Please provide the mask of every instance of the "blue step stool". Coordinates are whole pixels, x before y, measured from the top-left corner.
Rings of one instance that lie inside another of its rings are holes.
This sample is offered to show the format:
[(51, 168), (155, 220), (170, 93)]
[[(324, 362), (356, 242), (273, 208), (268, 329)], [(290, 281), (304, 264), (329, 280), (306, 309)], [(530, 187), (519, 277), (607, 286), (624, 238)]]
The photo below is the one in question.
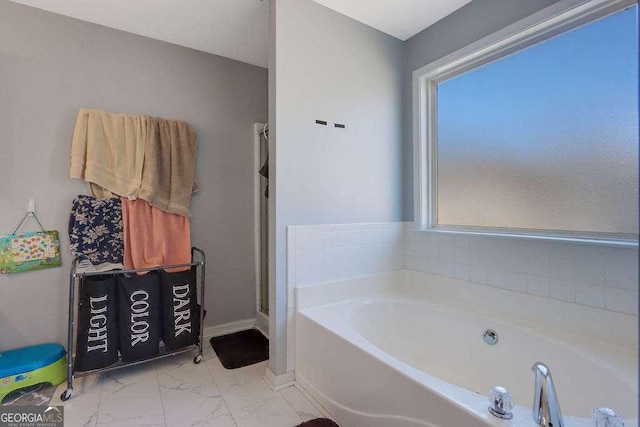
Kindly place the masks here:
[(8, 351), (0, 352), (0, 403), (10, 392), (38, 384), (46, 383), (56, 386), (67, 378), (65, 351), (60, 344), (42, 344)]

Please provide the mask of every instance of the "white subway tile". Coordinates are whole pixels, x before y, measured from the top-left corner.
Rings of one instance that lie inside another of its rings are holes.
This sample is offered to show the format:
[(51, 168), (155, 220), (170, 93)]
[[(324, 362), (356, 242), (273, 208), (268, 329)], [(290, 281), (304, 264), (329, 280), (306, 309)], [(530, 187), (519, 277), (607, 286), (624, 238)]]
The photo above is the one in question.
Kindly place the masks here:
[(547, 277), (549, 266), (548, 247), (544, 243), (538, 242), (530, 242), (530, 246), (526, 247), (526, 256), (528, 260), (528, 268), (527, 273), (532, 276), (538, 276)]
[(550, 298), (571, 302), (575, 302), (576, 296), (576, 284), (572, 282), (568, 281), (561, 280), (555, 279), (550, 279), (549, 283), (550, 293)]
[(309, 280), (309, 260), (308, 253), (303, 253), (305, 254), (297, 257), (296, 256), (295, 271), (296, 284), (307, 284)]
[(328, 264), (323, 266), (323, 281), (327, 282), (331, 281), (335, 281), (338, 280), (338, 265), (336, 264)]
[(550, 293), (550, 287), (549, 278), (545, 277), (533, 276), (527, 276), (527, 293), (531, 294), (545, 297), (549, 297)]
[(444, 261), (448, 261), (450, 262), (454, 260), (454, 250), (453, 246), (451, 246), (443, 245), (439, 247), (438, 258), (439, 259)]
[(324, 233), (320, 232), (315, 232), (317, 233), (311, 233), (310, 236), (310, 248), (313, 249), (324, 248)]
[(295, 266), (295, 258), (288, 258), (286, 262), (287, 262), (287, 283), (290, 284), (294, 284), (296, 283)]
[(317, 265), (319, 265), (318, 266), (323, 264), (324, 253), (324, 249), (312, 249), (308, 252), (309, 256), (309, 264), (310, 266)]
[(465, 264), (465, 265), (469, 263), (469, 249), (464, 247), (455, 247), (453, 248), (454, 252), (454, 262), (458, 264)]
[(576, 303), (583, 305), (586, 305), (601, 308), (605, 307), (604, 294), (604, 287), (600, 286), (595, 286), (583, 284), (576, 284)]
[(348, 231), (338, 231), (337, 233), (337, 237), (338, 247), (345, 247), (350, 246), (350, 232)]
[(548, 270), (546, 276), (551, 278), (569, 281), (576, 281), (576, 264), (575, 249), (565, 244), (561, 245), (551, 245), (548, 255)]
[(369, 244), (376, 243), (377, 241), (377, 236), (378, 230), (364, 230), (366, 231), (362, 231), (361, 237), (362, 241), (362, 244)]
[(427, 272), (431, 274), (440, 275), (440, 261), (436, 259), (430, 258), (429, 257), (426, 261), (426, 268)]
[(526, 274), (522, 273), (512, 272), (505, 272), (505, 283), (504, 285), (505, 289), (513, 290), (514, 291), (526, 293), (527, 289), (527, 278)]
[(403, 232), (402, 228), (396, 228), (392, 229), (387, 229), (383, 230), (383, 240), (387, 242), (397, 242), (402, 241), (403, 233)]
[(362, 231), (351, 231), (349, 234), (349, 246), (357, 246), (362, 244), (361, 235)]
[(417, 244), (414, 242), (407, 242), (406, 245), (406, 254), (409, 256), (416, 256), (418, 255)]
[(612, 288), (605, 288), (605, 308), (615, 311), (634, 315), (638, 316), (638, 303), (639, 293), (636, 291)]
[(295, 244), (296, 252), (306, 251), (310, 249), (310, 234), (308, 233), (299, 233), (301, 234), (296, 234), (296, 240)]
[(614, 269), (616, 269), (621, 266), (632, 266), (638, 264), (638, 248), (609, 248), (607, 255), (607, 267)]
[(324, 265), (334, 265), (338, 264), (338, 248), (328, 248), (324, 250), (324, 254), (323, 261)]
[(322, 264), (311, 264), (309, 270), (309, 272), (308, 283), (313, 284), (322, 282), (323, 278)]
[(483, 268), (474, 266), (469, 266), (469, 281), (479, 283), (485, 283), (487, 279), (487, 270)]
[(351, 260), (351, 252), (352, 252), (351, 248), (347, 247), (341, 247), (337, 248), (337, 256), (338, 264), (348, 264)]
[(426, 233), (427, 232), (418, 231), (416, 235), (416, 241), (420, 243), (427, 244), (433, 239), (430, 238), (430, 234)]
[(576, 266), (576, 274), (575, 278), (576, 282), (598, 285), (602, 285), (605, 284), (605, 258), (594, 258), (593, 260), (587, 261), (579, 260)]
[(468, 265), (462, 264), (454, 264), (454, 272), (453, 277), (456, 278), (460, 280), (468, 281), (469, 279), (469, 269)]
[(454, 277), (454, 272), (455, 270), (454, 263), (450, 261), (449, 261), (444, 260), (440, 261), (440, 272), (441, 276)]
[(437, 246), (453, 246), (453, 240), (452, 235), (444, 233), (435, 233), (429, 238), (434, 241)]
[(327, 248), (334, 248), (338, 246), (337, 232), (333, 231), (329, 232), (325, 232), (324, 235), (324, 247)]
[(612, 287), (635, 291), (638, 291), (638, 265), (627, 265), (621, 264), (616, 267), (610, 269), (607, 267), (605, 278), (605, 285), (608, 287)]
[(354, 277), (353, 270), (353, 265), (351, 264), (339, 264), (338, 267), (338, 280), (342, 280)]
[(504, 271), (491, 269), (487, 269), (486, 282), (485, 284), (501, 288), (505, 288), (506, 284), (506, 274)]
[(435, 241), (430, 240), (425, 246), (425, 251), (423, 252), (425, 257), (433, 259), (439, 259), (439, 248)]
[(363, 247), (364, 246), (356, 246), (351, 248), (351, 251), (350, 262), (355, 263), (360, 263), (364, 261), (366, 257), (365, 256), (365, 251)]
[(408, 256), (406, 261), (406, 265), (407, 269), (415, 271), (418, 271), (419, 269), (420, 260), (416, 257), (412, 256)]
[(460, 235), (454, 235), (453, 238), (452, 242), (454, 247), (459, 248), (463, 248), (468, 249), (469, 247), (469, 240), (468, 236)]
[(291, 231), (291, 227), (287, 227), (287, 254), (291, 254), (295, 253), (295, 248), (296, 234)]

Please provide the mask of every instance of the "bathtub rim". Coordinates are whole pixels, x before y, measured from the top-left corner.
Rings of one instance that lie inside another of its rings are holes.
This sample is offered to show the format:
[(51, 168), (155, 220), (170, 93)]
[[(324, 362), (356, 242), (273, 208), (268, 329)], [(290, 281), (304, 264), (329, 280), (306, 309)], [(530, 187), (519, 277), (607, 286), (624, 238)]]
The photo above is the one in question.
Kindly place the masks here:
[(349, 279), (295, 287), (295, 308), (299, 310), (374, 295), (402, 295), (420, 300), (437, 301), (445, 305), (455, 307), (484, 316), (513, 321), (521, 325), (535, 325), (538, 330), (548, 330), (554, 334), (570, 337), (583, 337), (590, 341), (603, 343), (602, 348), (609, 347), (613, 351), (620, 351), (638, 357), (638, 316), (553, 299), (495, 287), (406, 269), (402, 269), (378, 274)]

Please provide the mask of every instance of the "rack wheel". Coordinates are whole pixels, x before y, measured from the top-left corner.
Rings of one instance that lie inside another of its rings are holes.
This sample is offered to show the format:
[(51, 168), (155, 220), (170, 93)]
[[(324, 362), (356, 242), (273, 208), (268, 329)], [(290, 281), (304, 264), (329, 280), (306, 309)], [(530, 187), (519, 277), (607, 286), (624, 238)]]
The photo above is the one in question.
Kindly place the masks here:
[(202, 355), (198, 355), (194, 357), (193, 362), (195, 364), (199, 364), (202, 360)]
[(66, 389), (61, 395), (60, 397), (62, 401), (66, 401), (71, 398), (72, 394), (72, 389)]

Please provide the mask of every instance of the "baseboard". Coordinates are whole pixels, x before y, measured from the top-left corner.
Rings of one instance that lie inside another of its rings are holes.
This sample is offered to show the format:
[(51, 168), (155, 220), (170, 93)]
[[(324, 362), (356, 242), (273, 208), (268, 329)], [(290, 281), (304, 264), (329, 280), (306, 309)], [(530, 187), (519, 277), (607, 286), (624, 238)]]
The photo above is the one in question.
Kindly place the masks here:
[(250, 319), (242, 320), (214, 326), (204, 327), (204, 334), (205, 340), (215, 337), (254, 328), (256, 324), (256, 318)]
[(260, 312), (259, 311), (256, 315), (255, 324), (255, 328), (259, 330), (266, 338), (269, 338), (269, 318), (264, 313)]
[(331, 419), (335, 421), (335, 420), (331, 414), (305, 389), (303, 385), (299, 383), (297, 377), (294, 382), (294, 387), (304, 396), (308, 399), (311, 403), (320, 413), (323, 417)]
[(272, 370), (267, 366), (263, 378), (274, 392), (276, 392), (288, 387), (294, 385), (294, 372), (289, 372), (278, 375), (274, 374)]

